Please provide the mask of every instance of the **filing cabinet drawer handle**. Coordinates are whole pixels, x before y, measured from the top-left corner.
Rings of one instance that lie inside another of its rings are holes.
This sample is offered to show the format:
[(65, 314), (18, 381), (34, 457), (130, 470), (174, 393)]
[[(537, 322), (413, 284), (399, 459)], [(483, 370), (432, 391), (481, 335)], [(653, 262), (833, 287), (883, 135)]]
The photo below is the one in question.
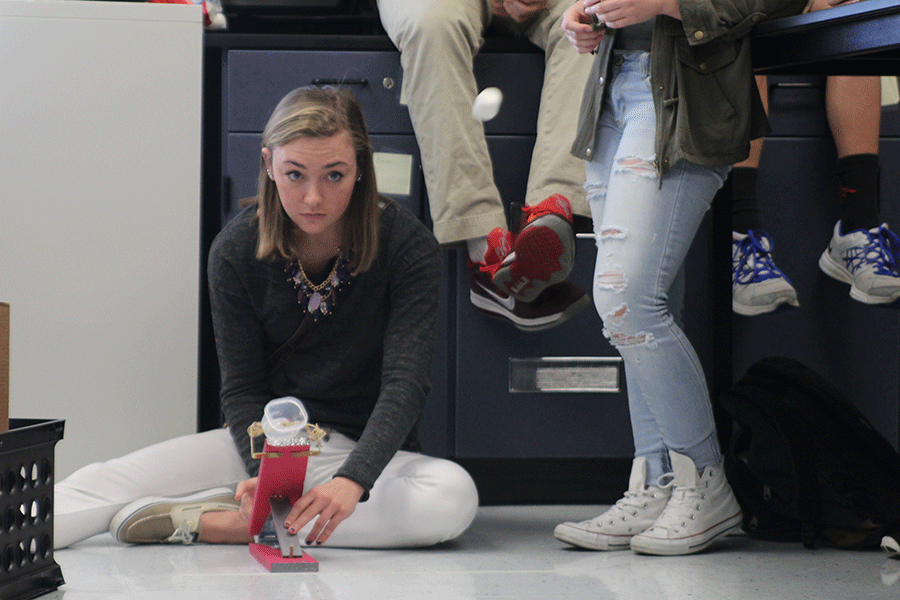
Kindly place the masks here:
[(814, 81), (798, 81), (776, 82), (769, 83), (769, 90), (770, 100), (776, 93), (793, 91), (800, 94), (819, 93), (819, 90), (824, 90), (824, 78), (820, 84)]
[(356, 85), (363, 86), (367, 86), (369, 82), (368, 79), (345, 79), (323, 78), (317, 78), (310, 83), (317, 86), (328, 85), (344, 85), (351, 86)]
[(818, 85), (812, 82), (778, 82), (770, 85), (770, 87), (774, 89), (781, 88), (795, 88), (793, 89), (802, 88), (810, 88), (823, 87), (820, 85)]

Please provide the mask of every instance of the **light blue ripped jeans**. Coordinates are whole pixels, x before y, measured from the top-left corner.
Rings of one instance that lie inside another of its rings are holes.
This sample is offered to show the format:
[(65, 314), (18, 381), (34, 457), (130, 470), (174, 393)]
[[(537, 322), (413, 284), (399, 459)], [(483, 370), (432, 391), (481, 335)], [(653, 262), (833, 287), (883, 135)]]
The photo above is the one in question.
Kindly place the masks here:
[(585, 186), (591, 208), (598, 251), (593, 286), (594, 303), (604, 325), (604, 334), (623, 357), (636, 455), (648, 458), (648, 484), (655, 485), (657, 477), (669, 471), (669, 448), (692, 459), (699, 470), (722, 461), (706, 381), (696, 353), (671, 314), (679, 314), (683, 300), (682, 263), (716, 192), (722, 185), (731, 167), (707, 168), (680, 160), (660, 182), (655, 166), (654, 144), (656, 120), (649, 79), (649, 53), (629, 51), (614, 53), (608, 94), (598, 126), (597, 145), (592, 162), (587, 164)]

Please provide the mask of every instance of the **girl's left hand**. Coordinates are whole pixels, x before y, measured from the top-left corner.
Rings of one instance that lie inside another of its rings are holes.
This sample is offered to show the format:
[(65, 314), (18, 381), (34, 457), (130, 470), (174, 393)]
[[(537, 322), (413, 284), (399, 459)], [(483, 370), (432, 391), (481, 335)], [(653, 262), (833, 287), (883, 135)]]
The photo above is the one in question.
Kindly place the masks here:
[(328, 539), (338, 525), (353, 513), (364, 492), (362, 486), (352, 480), (341, 477), (336, 477), (330, 481), (313, 488), (296, 501), (286, 519), (284, 525), (292, 535), (297, 533), (308, 523), (318, 516), (313, 527), (305, 540), (308, 545), (314, 544), (321, 545)]
[(595, 14), (601, 22), (612, 28), (619, 28), (644, 22), (658, 15), (663, 14), (680, 19), (680, 11), (676, 0), (584, 0), (585, 13), (590, 14)]

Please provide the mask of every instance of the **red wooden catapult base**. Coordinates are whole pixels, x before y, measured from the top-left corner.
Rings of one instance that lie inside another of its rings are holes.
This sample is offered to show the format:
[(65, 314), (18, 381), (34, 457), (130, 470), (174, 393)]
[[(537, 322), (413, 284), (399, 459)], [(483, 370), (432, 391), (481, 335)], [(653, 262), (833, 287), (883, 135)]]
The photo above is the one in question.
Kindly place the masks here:
[(269, 571), (274, 573), (281, 572), (318, 572), (318, 562), (307, 553), (301, 550), (301, 557), (283, 557), (279, 548), (257, 543), (250, 543), (249, 548), (250, 554)]
[(279, 548), (253, 542), (249, 546), (250, 554), (260, 562), (269, 572), (318, 572), (318, 562), (301, 549), (297, 534), (289, 535), (282, 525), (291, 506), (302, 496), (310, 445), (294, 446), (270, 446), (267, 440), (262, 454), (258, 482), (249, 530), (251, 535), (258, 535), (271, 512), (274, 516), (275, 529), (279, 542)]

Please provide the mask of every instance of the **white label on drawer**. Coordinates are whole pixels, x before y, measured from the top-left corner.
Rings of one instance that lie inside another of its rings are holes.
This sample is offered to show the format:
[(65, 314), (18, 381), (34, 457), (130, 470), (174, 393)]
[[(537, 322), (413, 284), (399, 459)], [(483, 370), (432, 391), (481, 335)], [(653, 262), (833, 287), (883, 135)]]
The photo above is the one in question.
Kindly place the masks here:
[(383, 194), (389, 194), (409, 196), (411, 192), (412, 164), (412, 155), (392, 153), (374, 152), (374, 162), (379, 192)]
[(882, 105), (885, 106), (900, 103), (900, 92), (898, 92), (898, 80), (899, 78), (891, 76), (882, 77)]

